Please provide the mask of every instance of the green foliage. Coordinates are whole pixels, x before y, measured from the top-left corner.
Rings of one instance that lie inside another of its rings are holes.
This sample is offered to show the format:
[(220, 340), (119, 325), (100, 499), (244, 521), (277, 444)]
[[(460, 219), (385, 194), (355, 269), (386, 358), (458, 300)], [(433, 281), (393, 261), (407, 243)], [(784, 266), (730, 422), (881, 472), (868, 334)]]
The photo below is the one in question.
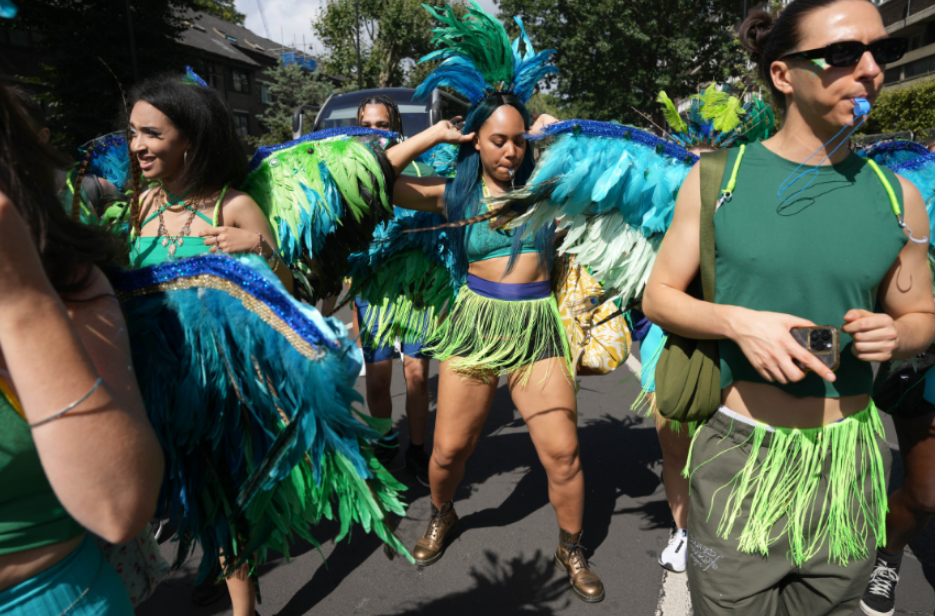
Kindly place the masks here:
[(573, 115), (569, 115), (567, 106), (564, 105), (562, 100), (556, 96), (542, 92), (535, 92), (526, 105), (528, 110), (532, 115), (548, 114), (560, 119), (572, 119)]
[[(66, 152), (74, 151), (78, 144), (121, 125), (118, 119), (124, 108), (117, 82), (98, 59), (102, 59), (117, 75), (125, 88), (129, 89), (134, 81), (129, 42), (125, 0), (31, 0), (17, 3), (21, 11), (15, 20), (0, 20), (0, 28), (34, 29), (42, 34), (44, 42), (38, 51), (45, 62), (44, 86), (47, 90), (41, 97), (50, 104), (49, 123), (55, 143)], [(130, 0), (137, 55), (137, 63), (140, 79), (167, 72), (183, 73), (186, 63), (185, 50), (175, 42), (185, 27), (182, 21), (183, 10), (195, 8), (192, 0)]]
[(321, 105), (330, 94), (336, 91), (335, 87), (322, 77), (321, 71), (309, 73), (296, 64), (285, 65), (280, 61), (277, 66), (267, 69), (263, 74), (267, 81), (273, 101), (263, 114), (256, 116), (268, 131), (251, 145), (259, 146), (281, 143), (292, 139), (292, 116), (294, 108), (300, 104)]
[[(417, 67), (415, 63), (434, 49), (431, 43), (433, 21), (429, 13), (422, 6), (420, 0), (358, 0), (360, 15), (361, 74), (364, 88), (410, 86), (419, 83), (429, 72), (423, 67)], [(355, 0), (328, 0), (319, 18), (312, 23), (313, 28), (326, 49), (323, 69), (326, 74), (348, 76), (356, 89), (357, 79), (357, 32), (355, 12)], [(459, 15), (465, 9), (459, 4), (456, 8)]]
[[(554, 61), (561, 71), (552, 79), (560, 99), (574, 105), (577, 115), (597, 120), (617, 119), (627, 123), (642, 124), (642, 120), (633, 108), (662, 117), (654, 99), (661, 89), (676, 100), (697, 93), (701, 86), (714, 81), (722, 83), (743, 73), (744, 55), (732, 32), (741, 17), (742, 3), (731, 0), (632, 0), (500, 0), (501, 19), (521, 16), (537, 50), (557, 49)], [(519, 30), (512, 25), (514, 36)]]
[(885, 90), (878, 97), (867, 120), (863, 132), (870, 134), (911, 130), (918, 132), (935, 126), (935, 80), (929, 80), (905, 88)]
[(194, 3), (198, 10), (237, 25), (243, 26), (246, 15), (237, 11), (235, 4), (235, 0), (194, 0)]

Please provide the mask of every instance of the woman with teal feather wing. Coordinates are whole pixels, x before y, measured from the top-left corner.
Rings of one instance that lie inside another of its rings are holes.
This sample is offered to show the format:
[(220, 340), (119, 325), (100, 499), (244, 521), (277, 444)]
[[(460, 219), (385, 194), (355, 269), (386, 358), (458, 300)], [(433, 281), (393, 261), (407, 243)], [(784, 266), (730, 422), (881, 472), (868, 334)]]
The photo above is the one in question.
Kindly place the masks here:
[[(353, 521), (374, 532), (402, 553), (406, 553), (388, 525), (387, 514), (405, 512), (397, 494), (402, 487), (375, 460), (369, 443), (379, 439), (379, 432), (355, 418), (351, 407), (360, 399), (353, 389), (360, 366), (360, 353), (348, 339), (343, 325), (294, 300), (287, 290), (293, 279), (279, 256), (266, 214), (248, 194), (235, 190), (247, 170), (232, 122), (218, 94), (189, 76), (182, 80), (170, 77), (146, 81), (132, 90), (129, 113), (131, 155), (147, 180), (157, 185), (143, 195), (129, 222), (131, 271), (113, 277), (127, 313), (138, 377), (148, 411), (167, 455), (168, 465), (160, 512), (177, 526), (180, 539), (178, 565), (196, 540), (206, 553), (199, 571), (199, 582), (220, 571), (230, 591), (236, 616), (252, 616), (258, 597), (257, 568), (271, 548), (286, 554), (297, 537), (316, 544), (310, 526), (333, 515), (332, 504), (337, 504), (344, 537)], [(341, 175), (340, 160), (331, 160), (330, 172)], [(344, 205), (341, 194), (330, 202)]]
[(438, 50), (422, 59), (442, 61), (417, 90), (417, 98), (440, 86), (453, 87), (472, 102), (462, 131), (446, 121), (388, 150), (387, 155), (398, 173), (418, 156), (443, 142), (460, 145), (455, 178), (398, 178), (393, 200), (401, 207), (443, 214), (449, 220), (455, 279), (464, 280), (447, 321), (428, 339), (429, 350), (441, 363), (436, 426), (429, 475), (432, 497), (431, 522), (413, 552), (419, 566), (430, 566), (442, 557), (456, 530), (458, 519), (453, 506), (454, 493), (464, 473), (465, 464), (475, 446), (501, 376), (506, 376), (513, 400), (526, 422), (549, 481), (549, 493), (559, 527), (559, 545), (555, 555), (556, 566), (566, 571), (576, 596), (589, 603), (603, 600), (604, 586), (588, 565), (581, 542), (584, 501), (584, 482), (578, 448), (574, 375), (567, 341), (552, 291), (553, 227), (526, 238), (522, 230), (500, 231), (481, 224), (466, 228), (460, 224), (485, 210), (482, 198), (500, 194), (528, 179), (535, 163), (525, 135), (534, 128), (525, 105), (540, 80), (557, 69), (547, 63), (552, 51), (534, 52), (525, 31), (512, 45), (502, 24), (473, 2), (460, 20), (451, 7), (427, 8), (442, 25), (433, 31)]

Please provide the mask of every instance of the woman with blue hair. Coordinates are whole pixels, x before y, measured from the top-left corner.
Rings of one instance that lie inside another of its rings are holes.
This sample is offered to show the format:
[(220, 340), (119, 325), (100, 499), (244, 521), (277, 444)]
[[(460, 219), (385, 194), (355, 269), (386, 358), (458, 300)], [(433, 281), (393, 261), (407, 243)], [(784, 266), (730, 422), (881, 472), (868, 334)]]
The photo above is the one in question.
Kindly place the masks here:
[(439, 9), (427, 8), (443, 26), (435, 30), (434, 42), (442, 47), (422, 60), (443, 60), (420, 86), (417, 97), (439, 86), (450, 86), (468, 97), (472, 106), (462, 129), (445, 121), (386, 152), (398, 174), (415, 158), (441, 142), (460, 145), (455, 179), (398, 177), (393, 202), (402, 207), (444, 214), (453, 226), (456, 275), (465, 282), (447, 319), (427, 340), (428, 352), (441, 361), (435, 436), (429, 472), (433, 511), (426, 531), (412, 551), (418, 565), (429, 566), (439, 560), (455, 531), (458, 519), (453, 507), (453, 496), (464, 474), (465, 464), (478, 441), (501, 376), (505, 375), (514, 403), (525, 421), (548, 478), (550, 501), (555, 509), (561, 536), (555, 556), (556, 567), (566, 571), (577, 597), (592, 603), (604, 599), (603, 584), (589, 567), (580, 542), (584, 500), (584, 485), (576, 427), (577, 413), (572, 362), (552, 289), (553, 226), (526, 237), (523, 229), (493, 230), (485, 224), (467, 225), (468, 219), (486, 212), (482, 198), (503, 193), (526, 182), (536, 164), (525, 135), (554, 119), (544, 115), (535, 126), (525, 105), (541, 78), (557, 69), (547, 63), (552, 51), (535, 53), (525, 32), (511, 46), (504, 26), (474, 3), (460, 20), (449, 6)]

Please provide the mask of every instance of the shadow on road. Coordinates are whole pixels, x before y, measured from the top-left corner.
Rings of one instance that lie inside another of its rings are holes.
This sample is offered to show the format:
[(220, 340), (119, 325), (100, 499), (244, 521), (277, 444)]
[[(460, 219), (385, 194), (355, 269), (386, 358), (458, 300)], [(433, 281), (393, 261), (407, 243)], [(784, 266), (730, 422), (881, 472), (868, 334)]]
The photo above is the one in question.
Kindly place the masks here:
[[(502, 562), (497, 554), (485, 551), (486, 565), (482, 570), (472, 568), (471, 575), (474, 581), (472, 588), (427, 601), (401, 605), (391, 611), (385, 612), (382, 616), (406, 615), (411, 616), (443, 614), (447, 616), (477, 616), (479, 606), (486, 605), (491, 613), (550, 616), (565, 608), (575, 599), (567, 597), (569, 591), (567, 577), (557, 575), (551, 558), (538, 551), (528, 560), (520, 556)], [(557, 606), (555, 601), (561, 601), (564, 594), (565, 600)]]

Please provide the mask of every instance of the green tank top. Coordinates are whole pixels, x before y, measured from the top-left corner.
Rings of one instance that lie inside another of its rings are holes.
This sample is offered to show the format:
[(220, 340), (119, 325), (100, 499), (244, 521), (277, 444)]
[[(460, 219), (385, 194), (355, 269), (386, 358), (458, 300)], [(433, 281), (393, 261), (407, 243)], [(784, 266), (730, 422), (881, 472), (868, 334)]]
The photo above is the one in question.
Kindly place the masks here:
[[(131, 243), (129, 262), (130, 269), (137, 269), (160, 264), (169, 261), (210, 253), (211, 245), (204, 245), (204, 239), (196, 236), (185, 236), (181, 246), (177, 246), (174, 255), (169, 255), (169, 245), (163, 246), (163, 242), (166, 238), (159, 236), (151, 236), (143, 237), (137, 236)], [(221, 204), (228, 188), (225, 186), (215, 206), (214, 218), (217, 219)], [(196, 210), (195, 215), (215, 227), (217, 223)], [(140, 226), (141, 228), (159, 216), (159, 210), (145, 220)], [(190, 205), (185, 208), (191, 210)]]
[[(851, 309), (875, 310), (878, 287), (908, 240), (898, 224), (882, 181), (865, 160), (853, 153), (839, 164), (819, 167), (817, 179), (801, 195), (782, 203), (777, 196), (777, 189), (800, 165), (782, 158), (758, 142), (746, 147), (731, 200), (723, 204), (714, 216), (716, 253), (715, 264), (715, 303), (796, 315), (820, 325), (843, 326), (843, 316)], [(853, 338), (841, 331), (841, 362), (833, 384), (810, 372), (801, 382), (775, 386), (794, 396), (832, 398), (871, 393), (873, 378), (871, 364), (857, 359), (852, 352)], [(737, 381), (765, 383), (733, 340), (719, 342), (722, 389)], [(881, 168), (901, 205), (902, 187), (893, 171)], [(730, 151), (722, 190), (726, 187), (740, 148)], [(809, 181), (804, 177), (785, 194), (793, 194)]]
[(68, 514), (55, 495), (44, 473), (28, 424), (16, 411), (5, 395), (0, 391), (0, 554), (13, 553), (66, 541), (82, 534), (85, 530)]

